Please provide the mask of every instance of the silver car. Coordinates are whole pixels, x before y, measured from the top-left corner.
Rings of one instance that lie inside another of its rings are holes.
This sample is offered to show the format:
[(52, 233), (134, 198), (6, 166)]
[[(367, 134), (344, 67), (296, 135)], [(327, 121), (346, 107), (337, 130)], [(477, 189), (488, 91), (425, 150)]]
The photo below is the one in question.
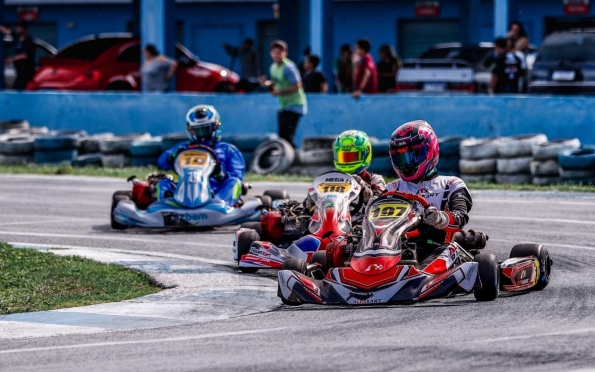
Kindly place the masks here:
[[(39, 62), (40, 58), (52, 56), (57, 53), (57, 49), (51, 45), (44, 41), (39, 39), (33, 38), (33, 41), (35, 49), (35, 68), (37, 69), (39, 66)], [(16, 79), (16, 72), (13, 63), (5, 64), (4, 65), (5, 87), (8, 89), (12, 88)], [(5, 56), (9, 56), (13, 55), (13, 40), (12, 36), (8, 35), (3, 37), (4, 44), (4, 48)]]

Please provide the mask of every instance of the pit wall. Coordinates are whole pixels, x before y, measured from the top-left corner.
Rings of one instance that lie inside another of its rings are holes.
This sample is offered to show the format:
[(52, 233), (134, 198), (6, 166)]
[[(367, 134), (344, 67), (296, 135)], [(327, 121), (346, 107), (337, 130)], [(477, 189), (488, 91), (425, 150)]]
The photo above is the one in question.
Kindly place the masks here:
[[(440, 136), (457, 135), (482, 137), (505, 136), (528, 133), (545, 133), (549, 139), (577, 137), (585, 144), (595, 144), (595, 99), (586, 97), (509, 96), (465, 95), (424, 96), (399, 94), (368, 96), (356, 100), (346, 95), (308, 95), (308, 113), (299, 123), (296, 143), (304, 137), (339, 133), (344, 130), (356, 128), (378, 138), (388, 138), (394, 129), (404, 122), (417, 119), (427, 120)], [(136, 132), (149, 132), (154, 136), (183, 131), (185, 114), (190, 107), (201, 103), (214, 105), (221, 114), (225, 134), (277, 132), (277, 99), (266, 94), (242, 95), (193, 94), (83, 93), (24, 93), (0, 92), (0, 120), (26, 119), (34, 126), (46, 126), (52, 129), (86, 129), (89, 133), (110, 132), (121, 134)]]

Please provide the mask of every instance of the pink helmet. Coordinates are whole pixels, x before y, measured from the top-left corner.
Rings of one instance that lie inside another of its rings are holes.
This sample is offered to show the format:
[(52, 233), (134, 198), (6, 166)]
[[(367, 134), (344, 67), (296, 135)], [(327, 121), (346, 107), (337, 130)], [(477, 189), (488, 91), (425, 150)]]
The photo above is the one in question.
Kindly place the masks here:
[(404, 181), (417, 183), (437, 172), (436, 168), (439, 158), (439, 147), (437, 137), (431, 126), (425, 120), (416, 120), (404, 124), (395, 130), (391, 136), (389, 145), (389, 149), (392, 165), (398, 176)]

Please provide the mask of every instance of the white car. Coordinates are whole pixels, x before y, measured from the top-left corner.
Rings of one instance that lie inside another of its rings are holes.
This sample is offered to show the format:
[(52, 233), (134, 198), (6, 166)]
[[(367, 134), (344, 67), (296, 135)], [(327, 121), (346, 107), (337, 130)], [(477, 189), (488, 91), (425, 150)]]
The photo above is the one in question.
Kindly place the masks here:
[[(39, 66), (39, 62), (40, 58), (51, 56), (57, 54), (57, 49), (51, 45), (44, 41), (39, 39), (34, 38), (33, 41), (35, 48), (35, 68), (37, 69)], [(12, 63), (4, 64), (5, 87), (8, 89), (12, 88), (16, 79), (16, 71)], [(9, 56), (13, 55), (13, 40), (12, 36), (4, 36), (3, 40), (5, 56)]]

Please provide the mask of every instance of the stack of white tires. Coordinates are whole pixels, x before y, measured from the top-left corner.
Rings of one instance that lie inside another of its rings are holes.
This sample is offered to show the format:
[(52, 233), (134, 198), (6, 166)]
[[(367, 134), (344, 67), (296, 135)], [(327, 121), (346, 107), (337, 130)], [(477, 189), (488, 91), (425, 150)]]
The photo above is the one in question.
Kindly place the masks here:
[(533, 176), (533, 185), (548, 185), (557, 184), (561, 182), (566, 182), (575, 175), (564, 171), (559, 165), (558, 160), (558, 155), (567, 151), (571, 151), (580, 148), (580, 141), (576, 138), (569, 138), (549, 141), (538, 144), (532, 145), (532, 153), (533, 159), (531, 163), (531, 172)]
[(470, 138), (460, 142), (459, 149), (460, 159), (459, 163), (460, 177), (466, 182), (494, 182), (496, 177), (499, 139), (491, 138)]
[(132, 158), (130, 153), (130, 149), (133, 142), (138, 141), (145, 141), (150, 139), (151, 135), (147, 133), (135, 133), (137, 134), (132, 134), (117, 136), (100, 141), (99, 146), (101, 153), (101, 162), (103, 166), (112, 168), (123, 167), (132, 165)]
[(531, 164), (533, 160), (532, 153), (532, 148), (548, 141), (545, 134), (527, 134), (501, 138), (498, 144), (498, 153), (496, 182), (502, 184), (531, 184), (533, 180), (531, 169)]

